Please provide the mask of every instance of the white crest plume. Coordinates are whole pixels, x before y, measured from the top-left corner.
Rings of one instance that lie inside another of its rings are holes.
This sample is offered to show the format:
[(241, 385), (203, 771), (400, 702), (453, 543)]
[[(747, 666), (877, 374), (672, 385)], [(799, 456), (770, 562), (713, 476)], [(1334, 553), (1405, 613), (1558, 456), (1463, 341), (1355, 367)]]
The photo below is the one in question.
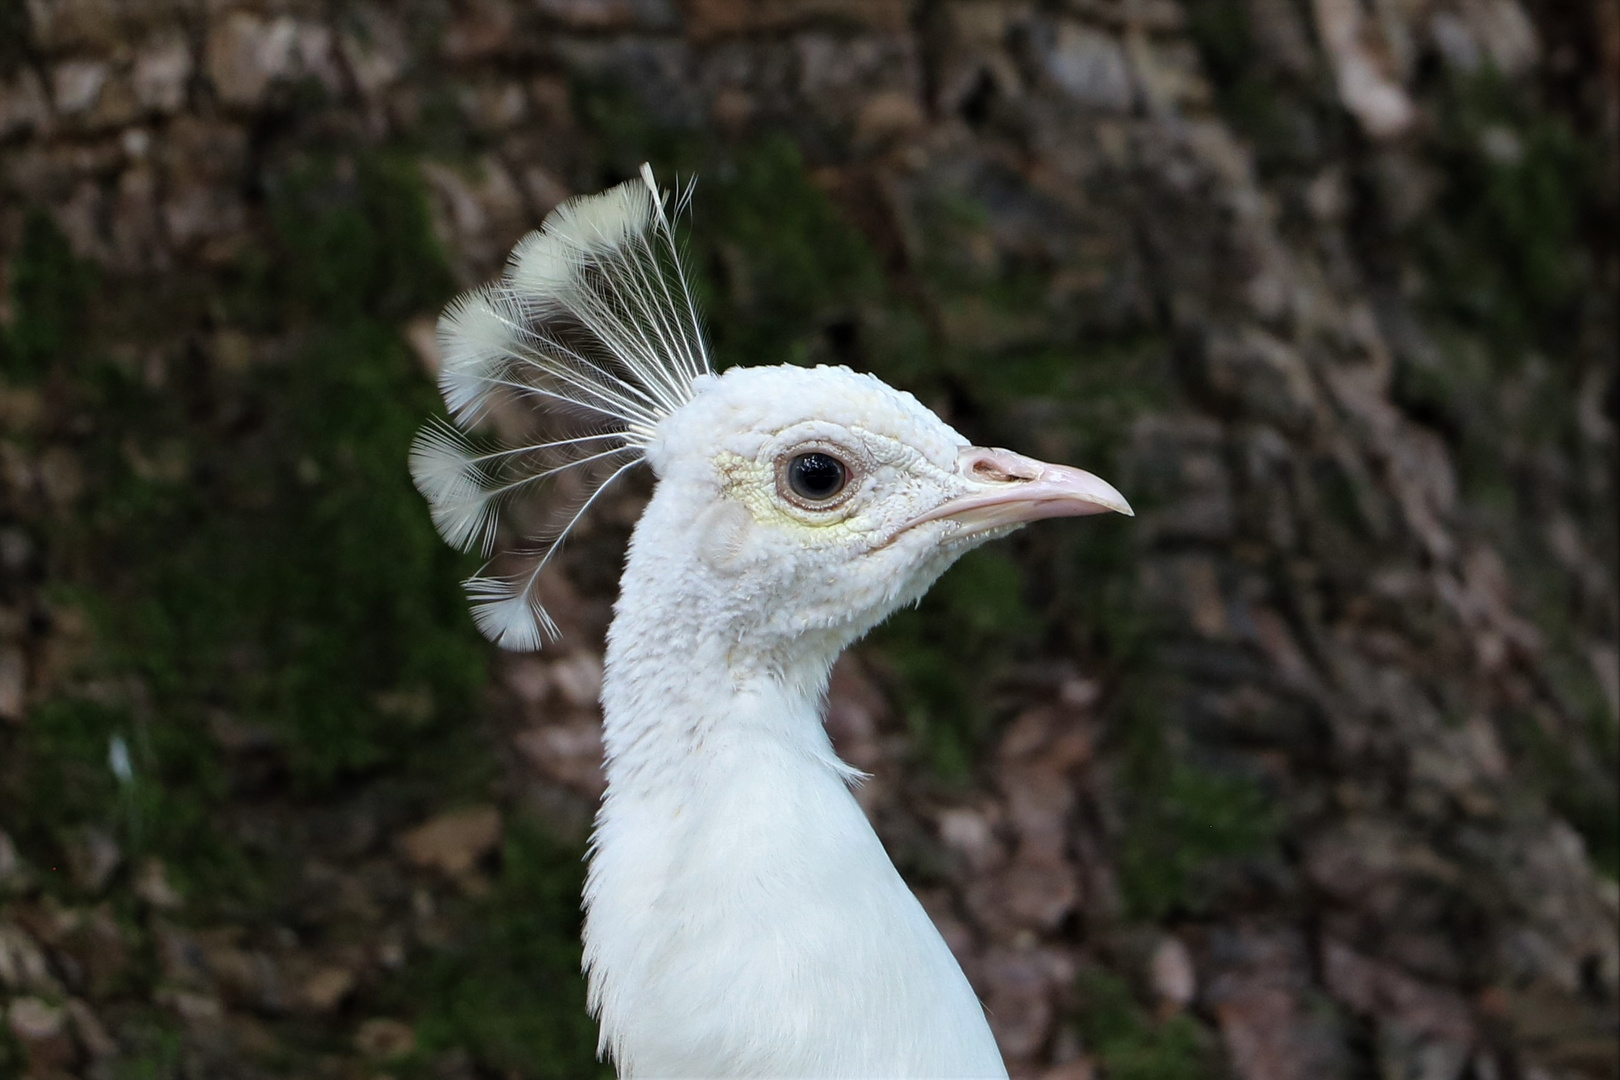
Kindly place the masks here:
[[(558, 632), (534, 595), (539, 576), (566, 536), (611, 483), (640, 460), (657, 423), (692, 398), (692, 382), (711, 368), (671, 221), (649, 165), (642, 165), (640, 177), (597, 195), (569, 199), (515, 246), (502, 279), (456, 298), (439, 319), (440, 389), (454, 424), (430, 421), (410, 448), (410, 470), (416, 486), (429, 503), (435, 525), (448, 544), (492, 555), (502, 509), (517, 492), (576, 471), (585, 479), (583, 496), (528, 553), (530, 565), (513, 575), (490, 574), (489, 566), (465, 583), (479, 630), (502, 647), (530, 651)], [(483, 445), (465, 432), (493, 410), (511, 403), (541, 406), (533, 415), (541, 435), (514, 446)]]

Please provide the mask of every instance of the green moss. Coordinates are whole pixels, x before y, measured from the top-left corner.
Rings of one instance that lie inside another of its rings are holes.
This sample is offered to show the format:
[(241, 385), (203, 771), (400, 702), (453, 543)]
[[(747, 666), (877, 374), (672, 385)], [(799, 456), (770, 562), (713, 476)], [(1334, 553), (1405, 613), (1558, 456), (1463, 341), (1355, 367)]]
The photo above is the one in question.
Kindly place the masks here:
[[(218, 833), (228, 792), (215, 733), (222, 725), (265, 732), (296, 782), (310, 793), (333, 791), (366, 771), (396, 769), (446, 793), (475, 786), (488, 768), (465, 721), (483, 677), (484, 651), (455, 583), (468, 567), (439, 541), (405, 471), (405, 453), (418, 424), (435, 408), (434, 393), (396, 330), (407, 315), (436, 308), (452, 289), (413, 170), (400, 159), (377, 155), (344, 164), (310, 165), (274, 180), (271, 203), (275, 237), (237, 270), (237, 288), (184, 315), (243, 336), (272, 335), (278, 350), (246, 368), (200, 367), (187, 356), (169, 356), (170, 379), (161, 387), (104, 357), (98, 342), (123, 340), (124, 324), (95, 325), (81, 347), (60, 331), (27, 338), (78, 410), (97, 419), (76, 449), (89, 485), (79, 507), (51, 536), (62, 603), (89, 613), (98, 644), (83, 674), (120, 689), (100, 705), (66, 696), (47, 701), (15, 739), (16, 785), (3, 792), (7, 820), (39, 845), (80, 824), (116, 825), (136, 849), (168, 855), (183, 883), (239, 895), (251, 882)], [(14, 326), (55, 326), (61, 287), (24, 290)], [(126, 739), (136, 771), (133, 784), (116, 784), (107, 766), (108, 739)], [(30, 250), (61, 250), (43, 231)], [(173, 324), (157, 328), (160, 340), (173, 340)]]
[(464, 915), (465, 937), (443, 952), (419, 964), (404, 977), (405, 1007), (420, 1010), (416, 1025), (420, 1045), (415, 1065), (428, 1073), (434, 1055), (463, 1048), (484, 1068), (503, 1076), (533, 1080), (612, 1076), (611, 1070), (595, 1061), (596, 1027), (586, 1013), (581, 961), (579, 896), (583, 880), (582, 851), (561, 845), (529, 824), (512, 828), (505, 843), (500, 878), (488, 896), (470, 905)]
[(1546, 509), (1553, 500), (1574, 515), (1590, 549), (1613, 548), (1613, 514), (1574, 482), (1549, 493), (1541, 460), (1576, 460), (1584, 452), (1574, 404), (1591, 364), (1608, 362), (1615, 325), (1598, 288), (1596, 238), (1614, 236), (1618, 207), (1596, 145), (1576, 132), (1566, 117), (1545, 107), (1531, 88), (1487, 70), (1469, 76), (1452, 72), (1436, 87), (1439, 123), (1430, 163), (1445, 183), (1436, 207), (1404, 236), (1411, 260), (1425, 269), (1421, 311), (1436, 348), (1431, 356), (1399, 358), (1395, 394), (1408, 411), (1439, 428), (1454, 445), (1461, 490), (1474, 518), (1517, 571), (1515, 581), (1545, 640), (1543, 667), (1571, 737), (1584, 745), (1556, 745), (1533, 720), (1516, 726), (1535, 785), (1584, 835), (1595, 863), (1613, 873), (1620, 863), (1620, 789), (1613, 778), (1620, 759), (1615, 726), (1584, 652), (1591, 630), (1577, 625), (1571, 597), (1579, 589), (1547, 546)]
[[(92, 266), (78, 259), (48, 213), (35, 208), (26, 213), (22, 235), (9, 267), (12, 314), (10, 327), (0, 326), (0, 378), (19, 385), (38, 379), (54, 360), (71, 361), (82, 346), (87, 322), (86, 315), (96, 278)], [(0, 22), (0, 39), (5, 34)]]
[(706, 192), (718, 166), (735, 155), (702, 130), (659, 122), (645, 106), (634, 88), (620, 81), (577, 77), (570, 83), (571, 103), (581, 126), (591, 132), (600, 163), (606, 171), (597, 176), (593, 186), (600, 187), (635, 175), (642, 162), (651, 162), (666, 184), (678, 176), (683, 182), (695, 173), (702, 177)]
[(1215, 768), (1197, 758), (1195, 750), (1174, 723), (1171, 703), (1191, 693), (1170, 683), (1147, 650), (1128, 663), (1109, 729), (1122, 764), (1120, 795), (1124, 829), (1117, 852), (1121, 891), (1128, 916), (1155, 923), (1172, 916), (1197, 917), (1219, 908), (1229, 897), (1223, 894), (1222, 881), (1234, 862), (1273, 856), (1285, 822), (1280, 808), (1252, 777)]
[(1347, 117), (1338, 101), (1325, 65), (1319, 61), (1307, 72), (1279, 71), (1255, 41), (1249, 5), (1242, 0), (1204, 0), (1187, 6), (1189, 36), (1198, 48), (1204, 69), (1214, 89), (1218, 109), (1236, 133), (1251, 145), (1261, 174), (1300, 173), (1319, 167), (1347, 143)]
[(27, 1066), (26, 1053), (11, 1031), (9, 1025), (0, 1026), (0, 1077), (25, 1076)]
[(1204, 0), (1190, 6), (1188, 12), (1188, 33), (1198, 46), (1207, 76), (1220, 85), (1231, 85), (1253, 70), (1257, 63), (1256, 50), (1251, 31), (1248, 6), (1240, 0)]
[(359, 321), (388, 328), (404, 316), (438, 309), (454, 289), (443, 251), (434, 236), (424, 187), (411, 159), (376, 153), (345, 162), (313, 162), (273, 180), (271, 206), (278, 247), (269, 281), (272, 292), (290, 306), (292, 316), (335, 322)]
[(126, 1022), (119, 1027), (120, 1042), (125, 1052), (112, 1063), (111, 1076), (116, 1080), (177, 1080), (189, 1074), (185, 1067), (184, 1041), (172, 1018), (155, 1013), (141, 1020)]
[(875, 253), (865, 239), (839, 215), (826, 195), (812, 183), (795, 143), (775, 136), (718, 165), (699, 208), (710, 240), (705, 307), (711, 319), (717, 366), (843, 360), (828, 354), (823, 336), (830, 320), (851, 318), (860, 305), (883, 298), (884, 283)]
[(26, 63), (31, 43), (31, 23), (26, 0), (0, 0), (0, 77), (9, 77)]
[[(899, 616), (875, 635), (874, 644), (901, 675), (902, 704), (919, 745), (938, 776), (963, 782), (985, 750), (1006, 710), (997, 700), (1005, 677), (1026, 657), (1052, 648), (1099, 670), (1105, 661), (1132, 653), (1139, 630), (1129, 599), (1132, 560), (1128, 521), (1097, 518), (1077, 527), (1039, 528), (1013, 542), (1003, 541), (971, 554), (943, 577), (912, 615)], [(945, 398), (974, 422), (970, 434), (982, 442), (1042, 453), (1118, 478), (1120, 450), (1136, 418), (1167, 403), (1168, 347), (1158, 335), (1133, 331), (1075, 346), (1045, 314), (1046, 288), (1025, 269), (964, 265), (945, 255), (923, 268), (942, 305), (973, 296), (988, 319), (1008, 332), (989, 334), (989, 344), (952, 344), (931, 338), (894, 351), (873, 350), (873, 368), (929, 398)], [(969, 249), (968, 234), (983, 227), (985, 210), (966, 200), (939, 199), (925, 215), (930, 250), (959, 251)], [(1029, 447), (1027, 426), (1017, 419), (1034, 411), (1046, 445)]]
[(1209, 885), (1209, 876), (1221, 861), (1260, 854), (1275, 843), (1281, 826), (1275, 806), (1255, 784), (1246, 778), (1215, 773), (1184, 761), (1160, 759), (1149, 767), (1132, 769), (1133, 780), (1128, 798), (1127, 828), (1119, 853), (1120, 882), (1127, 909), (1135, 917), (1157, 922), (1174, 913), (1199, 915), (1215, 908), (1222, 898)]
[[(1549, 800), (1556, 811), (1582, 835), (1592, 866), (1611, 881), (1620, 880), (1620, 823), (1617, 818), (1613, 784), (1593, 781), (1584, 771), (1570, 768), (1565, 761), (1554, 758), (1551, 767), (1543, 766)], [(1603, 767), (1613, 768), (1611, 758)]]
[(1439, 213), (1424, 216), (1418, 241), (1428, 265), (1434, 316), (1480, 331), (1505, 366), (1516, 367), (1529, 347), (1571, 344), (1592, 270), (1583, 232), (1614, 227), (1613, 212), (1601, 194), (1601, 151), (1577, 135), (1564, 117), (1537, 109), (1516, 86), (1489, 70), (1473, 76), (1454, 75), (1442, 86), (1438, 148), (1435, 158), (1447, 181)]
[[(1615, 728), (1604, 703), (1593, 701), (1593, 711), (1577, 720), (1586, 722), (1592, 749), (1571, 747), (1561, 733), (1565, 727), (1559, 720), (1523, 713), (1509, 731), (1511, 741), (1526, 752), (1534, 789), (1583, 836), (1593, 867), (1611, 879), (1620, 878), (1620, 815), (1617, 811)], [(1554, 653), (1552, 666), (1557, 673), (1558, 657)]]
[(630, 175), (648, 159), (666, 183), (699, 176), (693, 195), (688, 261), (718, 368), (779, 363), (850, 363), (863, 367), (869, 351), (841, 348), (829, 339), (829, 329), (851, 327), (865, 313), (877, 313), (884, 333), (903, 338), (911, 327), (889, 295), (879, 259), (865, 237), (847, 221), (810, 175), (797, 143), (782, 135), (736, 144), (725, 143), (699, 132), (656, 122), (625, 86), (582, 81), (573, 86), (575, 110), (600, 142), (606, 169), (594, 182), (607, 185)]
[(1025, 599), (1026, 584), (1018, 564), (1002, 547), (988, 547), (969, 553), (934, 586), (915, 612), (896, 616), (874, 634), (873, 647), (894, 675), (915, 750), (937, 778), (956, 785), (968, 781), (998, 718), (994, 698), (996, 677), (1004, 673), (1012, 656), (1031, 647), (1041, 628)]
[(162, 417), (164, 443), (191, 466), (187, 484), (137, 475), (127, 462), (129, 444), (159, 440), (149, 423), (131, 423), (103, 462), (108, 474), (121, 476), (100, 507), (99, 539), (142, 552), (98, 618), (122, 660), (164, 696), (195, 703), (200, 691), (225, 694), (222, 704), (242, 720), (277, 731), (295, 776), (313, 788), (424, 752), (466, 711), (482, 678), (482, 651), (454, 584), (464, 566), (436, 537), (402, 465), (409, 442), (435, 398), (395, 327), (407, 314), (437, 306), (451, 289), (412, 174), (400, 161), (358, 161), (351, 180), (313, 170), (282, 179), (271, 206), (279, 243), (263, 264), (246, 269), (244, 293), (224, 302), (246, 324), (292, 332), (296, 344), (287, 362), (252, 373), (233, 389), (259, 417), (248, 432), (223, 432), (176, 415), (173, 399), (127, 384), (116, 387), (118, 413)]
[[(900, 614), (874, 634), (873, 646), (897, 674), (902, 706), (920, 750), (937, 775), (951, 782), (965, 781), (991, 739), (1005, 709), (997, 702), (1002, 680), (1023, 658), (1051, 648), (1082, 661), (1091, 670), (1135, 661), (1145, 630), (1132, 595), (1134, 552), (1128, 519), (1091, 519), (1078, 526), (1041, 528), (1016, 541), (1002, 541), (969, 554), (943, 576), (913, 613)], [(1021, 406), (1037, 400), (1050, 415), (1045, 430), (1060, 442), (1053, 454), (1108, 476), (1118, 476), (1119, 451), (1135, 418), (1165, 403), (1164, 342), (1146, 334), (1076, 349), (1013, 350), (995, 357), (938, 350), (935, 371), (958, 375), (973, 410), (986, 418), (985, 442), (1018, 444), (1019, 432), (999, 429), (1000, 418), (1015, 415)], [(970, 378), (993, 365), (996, 379)]]
[[(28, 769), (20, 775), (20, 805), (26, 809), (15, 818), (19, 840), (34, 851), (64, 850), (72, 841), (71, 828), (84, 824), (107, 829), (133, 859), (156, 854), (176, 869), (173, 883), (187, 894), (195, 891), (244, 893), (253, 879), (253, 866), (219, 836), (213, 810), (226, 793), (225, 777), (210, 746), (185, 727), (138, 719), (128, 708), (108, 706), (80, 698), (58, 697), (44, 703), (30, 715), (26, 752)], [(121, 746), (132, 768), (127, 779), (116, 776), (111, 765), (115, 744)], [(54, 873), (45, 880), (52, 892), (71, 892), (70, 878)]]
[[(921, 242), (916, 253), (918, 275), (934, 290), (948, 297), (973, 297), (988, 289), (997, 289), (1001, 284), (1000, 266), (984, 257), (986, 237), (993, 222), (987, 207), (979, 200), (958, 191), (947, 189), (930, 191), (917, 199), (913, 212)], [(1020, 303), (1023, 298), (1003, 294), (997, 299)], [(1036, 289), (1037, 296), (1045, 289)]]
[(1101, 1065), (1106, 1080), (1206, 1080), (1213, 1070), (1196, 1022), (1183, 1014), (1156, 1022), (1137, 1004), (1124, 980), (1101, 969), (1087, 969), (1078, 980), (1080, 1030), (1088, 1048)]
[[(162, 857), (192, 916), (252, 919), (282, 896), (277, 877), (297, 852), (244, 852), (233, 831), (243, 775), (221, 744), (221, 732), (247, 732), (297, 793), (326, 800), (374, 780), (436, 800), (488, 791), (489, 760), (469, 722), (487, 655), (456, 585), (469, 566), (439, 541), (404, 469), (407, 446), (436, 396), (396, 329), (410, 315), (436, 309), (452, 290), (414, 171), (404, 160), (384, 155), (305, 165), (271, 178), (269, 210), (274, 229), (214, 292), (176, 288), (161, 319), (125, 303), (112, 282), (100, 310), (115, 312), (70, 348), (60, 334), (33, 354), (75, 411), (96, 418), (74, 448), (88, 483), (83, 499), (51, 535), (56, 605), (88, 614), (95, 645), (80, 672), (86, 693), (61, 693), (39, 704), (24, 726), (0, 731), (0, 815), (35, 865), (48, 868), (82, 825), (112, 831), (132, 866), (148, 853)], [(535, 1077), (593, 1075), (594, 1030), (584, 1012), (578, 944), (579, 853), (558, 851), (519, 829), (509, 843), (500, 886), (467, 915), (478, 927), (469, 947), (399, 990), (402, 1015), (425, 1009), (424, 1046), (469, 1045), (481, 1058)], [(188, 324), (197, 339), (233, 336), (238, 362), (212, 364), (172, 353), (160, 384), (109, 358), (102, 342), (171, 342)], [(120, 1023), (119, 1078), (179, 1076), (181, 1040), (171, 1030)], [(15, 325), (43, 326), (62, 290), (27, 291)], [(114, 740), (126, 747), (132, 772), (121, 781), (108, 763)], [(66, 873), (46, 876), (46, 888), (77, 900)], [(63, 250), (42, 230), (30, 251)]]

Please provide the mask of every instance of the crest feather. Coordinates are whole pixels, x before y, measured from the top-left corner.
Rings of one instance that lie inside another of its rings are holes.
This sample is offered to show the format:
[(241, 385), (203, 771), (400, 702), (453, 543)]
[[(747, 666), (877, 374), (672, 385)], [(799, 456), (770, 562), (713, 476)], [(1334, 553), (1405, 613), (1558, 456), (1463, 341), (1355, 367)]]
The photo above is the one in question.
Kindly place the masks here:
[[(446, 541), (461, 550), (493, 551), (504, 507), (519, 490), (574, 472), (583, 478), (584, 499), (558, 526), (533, 539), (529, 568), (513, 577), (479, 574), (465, 583), (479, 630), (507, 649), (534, 649), (558, 630), (534, 597), (537, 578), (567, 535), (611, 482), (639, 461), (658, 423), (692, 398), (694, 380), (712, 368), (665, 201), (647, 164), (639, 177), (596, 195), (566, 200), (514, 247), (503, 277), (454, 300), (439, 319), (438, 334), (442, 357), (439, 387), (454, 425), (433, 421), (419, 433), (409, 456), (412, 479), (430, 505), (435, 525)], [(485, 448), (464, 432), (490, 414), (529, 421), (537, 436), (519, 445)]]

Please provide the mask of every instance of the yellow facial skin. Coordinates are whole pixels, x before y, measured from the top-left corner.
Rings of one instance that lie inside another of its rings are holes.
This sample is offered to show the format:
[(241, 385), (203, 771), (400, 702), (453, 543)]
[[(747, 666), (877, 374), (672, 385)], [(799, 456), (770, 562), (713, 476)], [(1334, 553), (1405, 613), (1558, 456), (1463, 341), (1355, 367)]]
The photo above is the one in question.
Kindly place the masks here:
[[(952, 494), (958, 480), (913, 447), (887, 434), (855, 425), (796, 424), (766, 436), (750, 447), (722, 448), (710, 458), (726, 502), (735, 513), (716, 513), (708, 523), (711, 539), (733, 559), (750, 551), (755, 558), (805, 549), (820, 551), (838, 560), (839, 574), (851, 564), (845, 562), (886, 546), (906, 523)], [(823, 505), (805, 501), (787, 489), (784, 469), (795, 456), (818, 451), (838, 458), (849, 472), (843, 493)]]
[[(729, 451), (721, 451), (714, 459), (725, 493), (746, 507), (756, 525), (806, 528), (816, 543), (835, 543), (853, 536), (859, 532), (852, 521), (862, 501), (858, 490), (853, 496), (823, 510), (814, 510), (799, 506), (781, 497), (777, 485), (777, 467), (775, 462), (748, 459)], [(839, 454), (852, 468), (851, 485), (859, 485), (864, 474), (846, 449)]]

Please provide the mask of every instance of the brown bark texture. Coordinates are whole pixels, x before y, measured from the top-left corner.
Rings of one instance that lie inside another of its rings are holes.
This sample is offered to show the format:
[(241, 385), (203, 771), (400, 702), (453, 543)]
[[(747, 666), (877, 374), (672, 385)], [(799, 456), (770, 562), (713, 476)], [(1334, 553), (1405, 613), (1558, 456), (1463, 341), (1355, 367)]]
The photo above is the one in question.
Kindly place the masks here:
[(1096, 470), (1128, 494), (1137, 518), (1042, 523), (972, 556), (838, 664), (827, 721), (844, 758), (871, 774), (858, 796), (982, 996), (1013, 1075), (1061, 1080), (1612, 1080), (1620, 1075), (1620, 821), (1616, 465), (1620, 9), (1609, 0), (0, 0), (0, 1077), (601, 1077), (577, 968), (579, 862), (598, 793), (600, 655), (618, 564), (649, 481), (634, 481), (590, 518), (543, 587), (563, 639), (534, 655), (502, 654), (479, 641), (455, 584), (475, 567), (442, 549), (403, 470), (411, 433), (434, 409), (435, 315), (452, 295), (497, 273), (511, 245), (560, 201), (655, 167), (698, 181), (685, 231), (719, 363), (846, 363), (907, 387), (974, 440)]

